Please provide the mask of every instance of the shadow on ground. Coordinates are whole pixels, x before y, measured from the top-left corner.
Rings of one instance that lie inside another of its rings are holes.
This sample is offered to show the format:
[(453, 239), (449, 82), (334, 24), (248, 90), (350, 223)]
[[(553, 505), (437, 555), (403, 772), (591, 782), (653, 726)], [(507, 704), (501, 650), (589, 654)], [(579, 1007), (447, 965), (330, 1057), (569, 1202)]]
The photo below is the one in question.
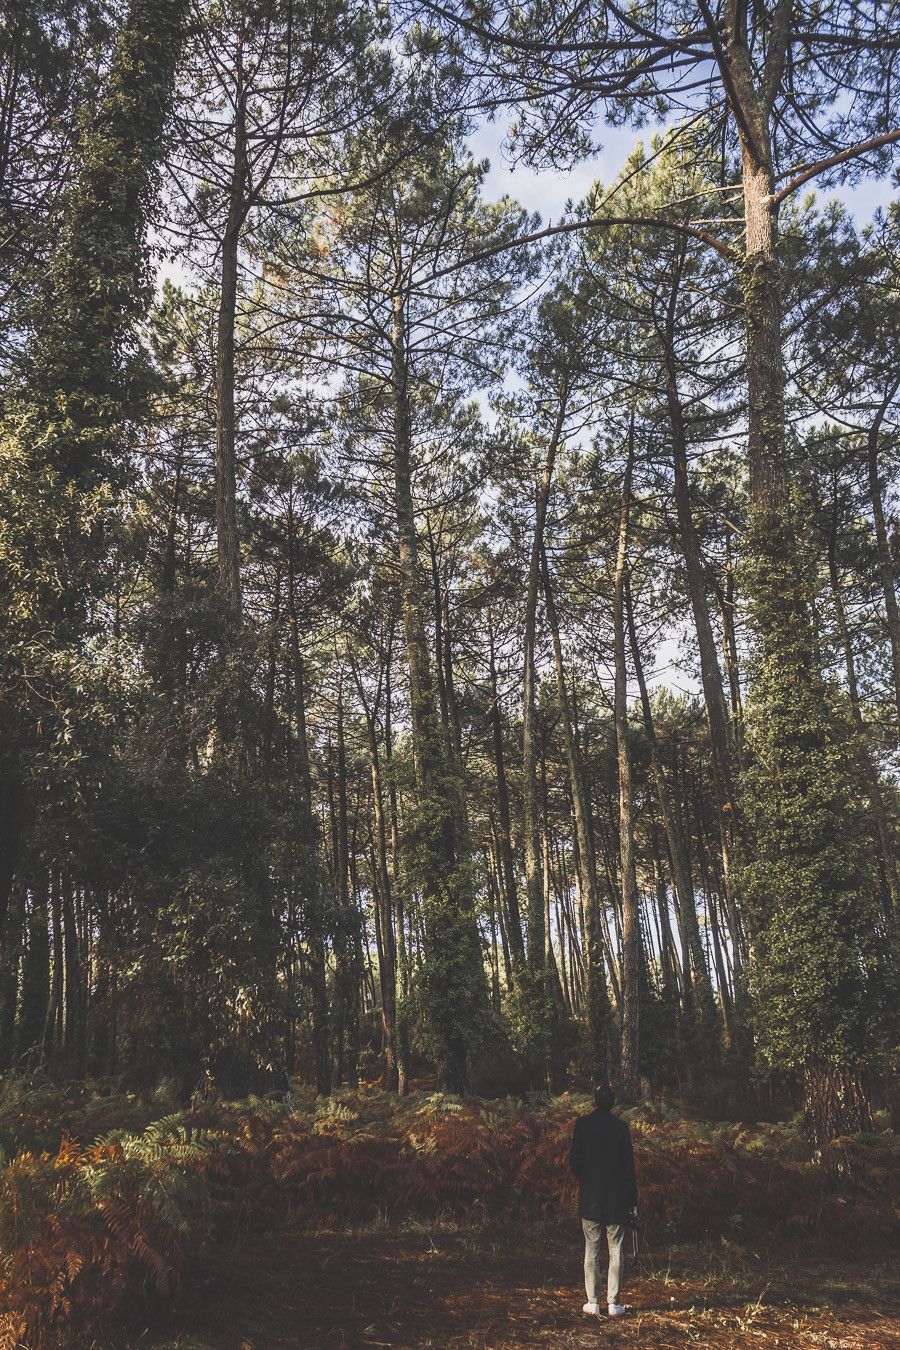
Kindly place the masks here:
[(301, 1232), (287, 1227), (236, 1245), (216, 1262), (210, 1283), (195, 1292), (166, 1341), (142, 1338), (135, 1345), (162, 1350), (328, 1350), (332, 1347), (471, 1347), (483, 1350), (519, 1347), (615, 1347), (619, 1350), (676, 1350), (689, 1346), (741, 1350), (745, 1347), (824, 1348), (828, 1350), (900, 1350), (900, 1290), (886, 1261), (803, 1258), (796, 1250), (765, 1254), (726, 1244), (714, 1248), (661, 1250), (644, 1246), (632, 1257), (626, 1288), (630, 1317), (615, 1323), (583, 1316), (577, 1228), (573, 1227), (570, 1246), (556, 1234), (542, 1242), (512, 1223), (506, 1231), (485, 1232), (453, 1228)]

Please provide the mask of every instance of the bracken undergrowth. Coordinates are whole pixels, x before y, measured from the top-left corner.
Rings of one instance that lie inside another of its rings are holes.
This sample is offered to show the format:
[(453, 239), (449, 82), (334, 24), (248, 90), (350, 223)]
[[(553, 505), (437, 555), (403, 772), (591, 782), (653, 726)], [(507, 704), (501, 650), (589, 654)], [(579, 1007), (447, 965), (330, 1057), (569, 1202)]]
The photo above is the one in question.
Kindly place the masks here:
[[(483, 1226), (515, 1214), (548, 1220), (572, 1213), (575, 1192), (565, 1164), (573, 1117), (588, 1106), (584, 1098), (565, 1096), (543, 1105), (512, 1100), (463, 1102), (437, 1094), (416, 1093), (403, 1101), (371, 1089), (317, 1101), (301, 1090), (293, 1107), (258, 1099), (173, 1112), (134, 1130), (143, 1109), (127, 1098), (118, 1099), (123, 1128), (108, 1128), (99, 1140), (77, 1137), (100, 1117), (108, 1127), (115, 1117), (115, 1098), (93, 1112), (81, 1098), (62, 1111), (64, 1134), (52, 1151), (32, 1146), (43, 1134), (19, 1099), (0, 1114), (0, 1133), (11, 1156), (0, 1175), (0, 1350), (114, 1344), (131, 1324), (176, 1308), (185, 1282), (200, 1273), (211, 1247), (252, 1223), (269, 1224), (280, 1213), (310, 1224), (340, 1225), (379, 1216), (432, 1218), (441, 1212)], [(643, 1216), (656, 1234), (681, 1241), (717, 1238), (776, 1241), (802, 1235), (807, 1248), (883, 1247), (896, 1236), (897, 1143), (886, 1133), (839, 1141), (846, 1173), (842, 1189), (827, 1188), (800, 1135), (789, 1127), (717, 1125), (679, 1118), (659, 1104), (631, 1112)]]

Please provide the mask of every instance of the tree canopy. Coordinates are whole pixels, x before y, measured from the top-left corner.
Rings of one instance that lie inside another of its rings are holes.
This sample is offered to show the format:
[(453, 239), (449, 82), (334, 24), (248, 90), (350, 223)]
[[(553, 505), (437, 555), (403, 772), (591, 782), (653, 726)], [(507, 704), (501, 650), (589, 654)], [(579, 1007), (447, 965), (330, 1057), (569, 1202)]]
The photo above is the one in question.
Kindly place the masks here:
[[(715, 1097), (732, 1111), (764, 1089), (805, 1104), (818, 1143), (865, 1125), (890, 1067), (896, 970), (900, 641), (896, 496), (900, 215), (896, 203), (868, 212), (845, 189), (889, 177), (900, 134), (897, 34), (884, 5), (564, 5), (264, 0), (117, 0), (109, 5), (25, 3), (0, 26), (0, 459), (3, 683), (0, 734), (0, 1067), (40, 1063), (73, 1075), (109, 1071), (141, 1085), (172, 1077), (186, 1096), (208, 1074), (229, 1094), (282, 1090), (289, 1074), (306, 1075), (319, 1091), (376, 1077), (402, 1094), (416, 1076), (458, 1092), (543, 1091), (611, 1073), (627, 1101), (659, 1089)], [(504, 153), (537, 180), (591, 159), (608, 126), (637, 139), (618, 171), (547, 221), (491, 187), (472, 140), (492, 121), (506, 129)]]

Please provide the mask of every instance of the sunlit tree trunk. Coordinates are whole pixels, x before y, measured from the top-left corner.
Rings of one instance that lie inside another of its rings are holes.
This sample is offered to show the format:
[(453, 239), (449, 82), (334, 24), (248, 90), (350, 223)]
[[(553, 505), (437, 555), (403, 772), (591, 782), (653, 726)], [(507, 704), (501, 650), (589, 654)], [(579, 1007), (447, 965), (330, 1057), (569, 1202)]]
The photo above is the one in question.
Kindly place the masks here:
[(385, 656), (385, 712), (384, 733), (386, 769), (388, 781), (389, 834), (390, 838), (391, 880), (395, 903), (395, 921), (397, 972), (396, 991), (396, 1035), (397, 1091), (403, 1097), (409, 1092), (409, 1033), (408, 1020), (410, 985), (410, 969), (405, 898), (405, 880), (401, 875), (399, 816), (397, 793), (393, 771), (393, 716), (392, 675), (394, 622), (392, 617)]
[(379, 976), (384, 1063), (382, 1081), (386, 1089), (396, 1091), (399, 1087), (397, 1056), (397, 948), (392, 885), (389, 866), (388, 839), (380, 754), (375, 715), (354, 666), (354, 673), (365, 716), (369, 748), (375, 847), (373, 862), (376, 913), (379, 941)]
[(62, 908), (59, 876), (55, 871), (50, 874), (49, 882), (51, 909), (52, 953), (51, 974), (47, 1011), (44, 1027), (44, 1057), (49, 1060), (53, 1057), (61, 1042), (63, 1015), (63, 963)]
[(336, 936), (335, 951), (337, 964), (335, 974), (336, 1012), (334, 1032), (335, 1038), (335, 1081), (339, 1084), (345, 1080), (350, 1087), (357, 1086), (358, 1078), (360, 991), (362, 972), (359, 914), (351, 889), (350, 863), (351, 857), (348, 824), (347, 771), (344, 725), (343, 692), (339, 682), (337, 700), (335, 787), (333, 843), (336, 906), (335, 927)]

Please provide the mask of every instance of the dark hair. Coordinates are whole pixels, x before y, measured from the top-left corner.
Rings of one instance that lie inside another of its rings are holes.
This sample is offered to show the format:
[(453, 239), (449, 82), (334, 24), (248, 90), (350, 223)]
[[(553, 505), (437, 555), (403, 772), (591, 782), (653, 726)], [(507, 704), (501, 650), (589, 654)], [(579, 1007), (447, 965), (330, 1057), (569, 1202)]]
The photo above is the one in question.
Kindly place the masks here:
[(596, 1085), (594, 1091), (594, 1096), (595, 1106), (599, 1109), (610, 1110), (614, 1102), (614, 1094), (612, 1088), (608, 1082), (604, 1081)]

